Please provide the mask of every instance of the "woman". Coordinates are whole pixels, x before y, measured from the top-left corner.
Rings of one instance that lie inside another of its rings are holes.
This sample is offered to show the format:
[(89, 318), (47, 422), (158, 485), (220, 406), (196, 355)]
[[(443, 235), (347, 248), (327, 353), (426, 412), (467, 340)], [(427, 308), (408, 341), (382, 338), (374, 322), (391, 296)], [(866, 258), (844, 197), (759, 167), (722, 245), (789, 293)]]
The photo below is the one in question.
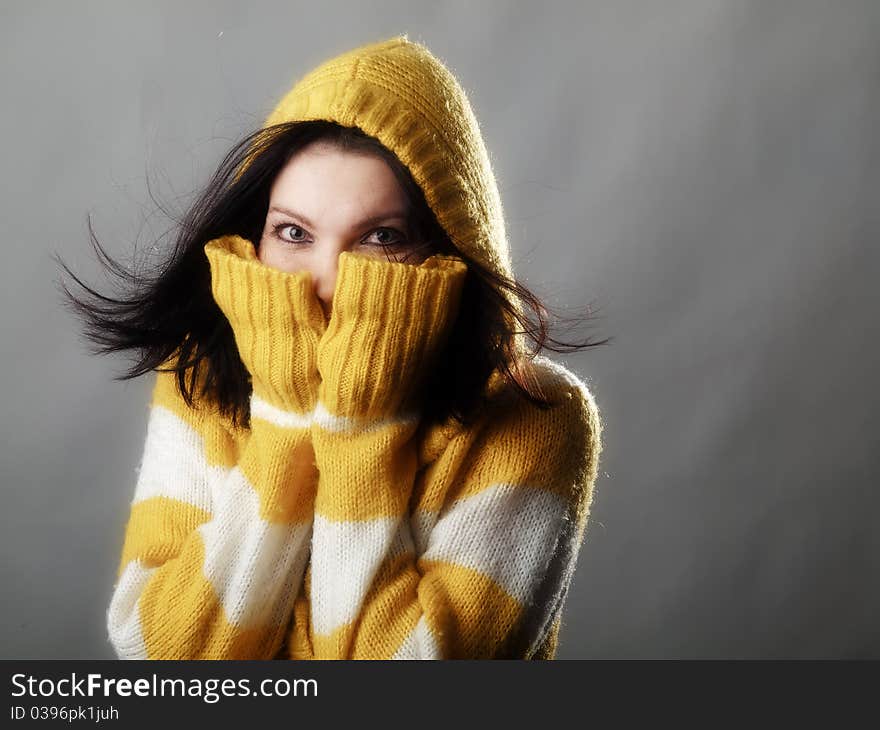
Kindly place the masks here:
[[(322, 64), (293, 86), (258, 131), (232, 150), (183, 224), (175, 251), (152, 278), (139, 277), (104, 259), (131, 287), (126, 296), (71, 299), (88, 320), (90, 337), (105, 351), (136, 349), (141, 357), (127, 377), (158, 370), (145, 447), (108, 617), (109, 640), (122, 658), (553, 658), (564, 602), (588, 518), (601, 447), (600, 414), (585, 384), (563, 367), (526, 351), (524, 334), (547, 346), (542, 305), (512, 275), (499, 195), (479, 128), (464, 92), (447, 68), (423, 46), (402, 36), (354, 49)], [(523, 314), (523, 304), (538, 312), (537, 326)]]

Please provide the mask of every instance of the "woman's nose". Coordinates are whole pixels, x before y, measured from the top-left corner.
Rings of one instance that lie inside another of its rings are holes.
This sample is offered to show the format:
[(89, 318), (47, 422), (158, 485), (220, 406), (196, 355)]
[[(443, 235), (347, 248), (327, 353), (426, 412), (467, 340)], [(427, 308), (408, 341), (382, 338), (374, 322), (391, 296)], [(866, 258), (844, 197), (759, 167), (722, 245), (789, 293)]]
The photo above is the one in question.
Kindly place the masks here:
[(319, 261), (316, 261), (312, 271), (312, 275), (314, 283), (315, 293), (321, 304), (326, 314), (329, 315), (331, 309), (337, 274), (338, 264), (338, 253), (332, 255), (320, 257)]

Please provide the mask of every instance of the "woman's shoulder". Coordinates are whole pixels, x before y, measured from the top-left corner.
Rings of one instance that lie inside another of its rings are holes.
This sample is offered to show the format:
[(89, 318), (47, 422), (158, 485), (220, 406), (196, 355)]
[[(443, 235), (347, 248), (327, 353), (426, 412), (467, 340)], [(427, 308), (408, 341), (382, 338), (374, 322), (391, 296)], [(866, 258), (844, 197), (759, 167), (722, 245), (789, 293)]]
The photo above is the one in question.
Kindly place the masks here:
[[(560, 409), (573, 415), (580, 412), (587, 422), (585, 425), (601, 428), (598, 408), (595, 397), (586, 380), (564, 365), (543, 355), (539, 355), (521, 365), (524, 380), (538, 387), (534, 389), (552, 403), (547, 412), (561, 416)], [(518, 417), (526, 420), (537, 417), (543, 410), (523, 397), (509, 380), (496, 371), (491, 377), (487, 386), (488, 401), (498, 410), (516, 413)]]
[(526, 430), (532, 431), (538, 429), (545, 433), (550, 432), (563, 443), (574, 449), (582, 448), (596, 458), (601, 445), (602, 422), (594, 394), (585, 379), (566, 366), (545, 356), (539, 355), (529, 361), (526, 379), (533, 378), (537, 385), (537, 389), (551, 404), (549, 408), (541, 408), (519, 395), (513, 397), (509, 394), (513, 387), (508, 383), (505, 388), (509, 393), (500, 399), (498, 416), (502, 421), (509, 419)]
[[(429, 435), (425, 459), (429, 460), (453, 440), (476, 444), (501, 443), (513, 448), (530, 448), (534, 444), (548, 444), (568, 459), (582, 460), (586, 468), (593, 469), (598, 460), (601, 449), (602, 419), (596, 400), (588, 383), (571, 369), (545, 356), (538, 355), (521, 366), (522, 376), (551, 404), (544, 408), (527, 399), (511, 381), (497, 370), (487, 382), (485, 402), (477, 418), (467, 425), (449, 421)], [(545, 458), (554, 458), (548, 452)]]

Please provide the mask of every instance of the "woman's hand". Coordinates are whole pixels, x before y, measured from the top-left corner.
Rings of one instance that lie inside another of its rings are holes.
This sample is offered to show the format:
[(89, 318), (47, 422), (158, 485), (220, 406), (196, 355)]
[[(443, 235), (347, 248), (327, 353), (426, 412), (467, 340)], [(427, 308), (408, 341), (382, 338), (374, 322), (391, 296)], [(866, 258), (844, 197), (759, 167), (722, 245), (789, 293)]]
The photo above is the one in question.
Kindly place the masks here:
[(416, 407), (419, 387), (425, 375), (435, 364), (435, 358), (445, 341), (456, 318), (467, 267), (458, 257), (434, 255), (419, 265), (385, 261), (343, 251), (340, 256), (330, 321), (317, 346), (317, 368), (320, 374), (319, 399), (331, 415), (364, 419), (391, 416)]
[(234, 235), (213, 240), (204, 247), (212, 268), (212, 289), (214, 297), (232, 326), (241, 359), (251, 376), (254, 396), (277, 408), (302, 414), (310, 413), (316, 405), (319, 379), (317, 364), (317, 344), (327, 325), (308, 272), (288, 273), (265, 266), (258, 260), (252, 242)]

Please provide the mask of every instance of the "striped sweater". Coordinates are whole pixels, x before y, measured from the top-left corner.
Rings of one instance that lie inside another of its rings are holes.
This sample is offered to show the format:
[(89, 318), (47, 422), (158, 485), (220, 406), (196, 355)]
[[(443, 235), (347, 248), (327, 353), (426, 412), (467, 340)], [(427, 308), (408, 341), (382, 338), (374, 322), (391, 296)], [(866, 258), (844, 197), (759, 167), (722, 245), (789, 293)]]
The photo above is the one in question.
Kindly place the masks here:
[(588, 520), (601, 445), (600, 415), (588, 388), (568, 370), (543, 357), (535, 358), (545, 390), (559, 405), (544, 411), (515, 396), (496, 372), (487, 385), (488, 403), (472, 426), (450, 421), (421, 429), (415, 397), (425, 365), (442, 344), (457, 311), (466, 265), (456, 257), (434, 256), (417, 266), (342, 252), (329, 323), (312, 291), (308, 273), (285, 273), (260, 264), (250, 241), (229, 235), (207, 243), (213, 296), (232, 326), (239, 352), (252, 378), (249, 427), (236, 427), (204, 401), (187, 407), (170, 372), (157, 373), (144, 450), (107, 617), (110, 640), (119, 658), (185, 659), (554, 658), (564, 602)]

